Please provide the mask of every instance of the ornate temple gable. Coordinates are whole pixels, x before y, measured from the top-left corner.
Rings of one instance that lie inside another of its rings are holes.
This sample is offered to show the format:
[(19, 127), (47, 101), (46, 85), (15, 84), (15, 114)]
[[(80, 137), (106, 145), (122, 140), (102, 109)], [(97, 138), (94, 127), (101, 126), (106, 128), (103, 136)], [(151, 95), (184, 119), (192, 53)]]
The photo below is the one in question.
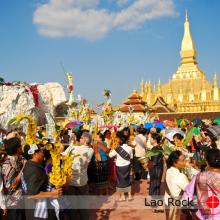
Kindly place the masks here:
[(175, 111), (171, 109), (162, 97), (157, 97), (156, 101), (155, 102), (151, 107), (153, 108), (156, 113), (164, 113), (173, 112)]
[(158, 97), (155, 102), (152, 106), (156, 106), (158, 105), (161, 106), (159, 105), (166, 106), (168, 105), (164, 100), (162, 97)]
[(118, 110), (122, 112), (129, 112), (129, 108), (132, 107), (134, 113), (135, 112), (145, 112), (146, 110), (146, 106), (147, 108), (146, 102), (142, 100), (142, 98), (138, 93), (136, 90), (133, 90), (132, 94), (128, 97), (126, 101), (124, 101), (122, 105), (120, 105)]
[(128, 105), (143, 105), (147, 104), (142, 100), (142, 98), (138, 93), (136, 90), (133, 90), (132, 94), (128, 97), (126, 101), (123, 102), (123, 104)]

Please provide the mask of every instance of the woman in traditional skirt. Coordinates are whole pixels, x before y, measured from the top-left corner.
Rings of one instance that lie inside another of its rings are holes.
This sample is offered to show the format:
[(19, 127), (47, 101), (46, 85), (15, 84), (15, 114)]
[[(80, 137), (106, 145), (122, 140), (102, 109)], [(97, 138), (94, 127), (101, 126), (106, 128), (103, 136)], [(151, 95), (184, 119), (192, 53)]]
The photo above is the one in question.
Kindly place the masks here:
[[(108, 175), (109, 189), (113, 190), (115, 186), (116, 176), (115, 171), (115, 167), (114, 158), (109, 158), (108, 156)], [(112, 147), (112, 135), (110, 130), (106, 130), (104, 133), (104, 140), (106, 144), (108, 149), (110, 150)]]
[[(163, 173), (163, 154), (161, 153), (158, 154), (153, 156), (149, 159), (148, 165), (150, 177), (149, 194), (152, 198), (153, 199), (157, 199), (160, 194), (161, 181)], [(156, 133), (152, 133), (151, 135), (151, 139), (150, 139), (152, 147), (152, 150), (162, 150), (162, 148), (160, 145), (161, 140), (161, 136), (160, 135)], [(162, 210), (159, 208), (155, 207), (155, 212), (159, 212)]]
[(117, 192), (121, 193), (120, 194), (120, 198), (119, 201), (125, 201), (125, 193), (128, 193), (128, 199), (129, 201), (132, 200), (131, 191), (131, 181), (130, 177), (131, 165), (131, 161), (133, 158), (133, 152), (131, 147), (127, 145), (129, 138), (130, 137), (123, 135), (121, 136), (120, 137), (120, 146), (113, 150), (109, 153), (109, 157), (111, 157), (111, 158), (116, 156), (116, 177), (117, 181), (116, 186)]
[(108, 193), (108, 161), (107, 154), (105, 154), (109, 151), (104, 140), (104, 135), (99, 132), (96, 137), (95, 143), (93, 144), (94, 154), (93, 162), (94, 172), (94, 179), (96, 188), (99, 193), (102, 193), (103, 189), (107, 195)]

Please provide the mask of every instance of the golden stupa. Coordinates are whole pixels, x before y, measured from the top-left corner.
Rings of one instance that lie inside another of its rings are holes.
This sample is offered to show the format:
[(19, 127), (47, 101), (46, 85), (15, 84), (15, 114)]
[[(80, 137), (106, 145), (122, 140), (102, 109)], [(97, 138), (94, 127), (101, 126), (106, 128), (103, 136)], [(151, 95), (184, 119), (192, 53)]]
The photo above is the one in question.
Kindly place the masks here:
[(156, 101), (158, 97), (162, 97), (163, 99), (173, 111), (178, 112), (220, 112), (220, 90), (218, 86), (218, 78), (217, 74), (214, 74), (214, 79), (213, 83), (209, 82), (206, 77), (205, 73), (199, 68), (196, 58), (197, 55), (195, 45), (192, 38), (190, 30), (190, 24), (188, 18), (187, 11), (184, 26), (184, 35), (182, 41), (180, 53), (181, 59), (181, 63), (176, 72), (172, 76), (168, 83), (162, 84), (158, 80), (158, 85), (153, 87), (150, 81), (145, 83), (142, 79), (141, 86), (141, 94), (140, 94), (144, 101), (146, 101), (149, 106), (153, 106)]

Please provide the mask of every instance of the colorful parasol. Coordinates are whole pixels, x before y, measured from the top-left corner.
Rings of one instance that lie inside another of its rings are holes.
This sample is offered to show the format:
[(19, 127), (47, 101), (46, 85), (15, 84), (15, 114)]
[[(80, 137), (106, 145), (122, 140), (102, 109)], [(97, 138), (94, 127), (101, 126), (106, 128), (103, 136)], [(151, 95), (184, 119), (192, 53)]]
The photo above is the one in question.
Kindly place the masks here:
[(153, 127), (153, 123), (145, 123), (144, 126), (144, 128), (149, 129)]
[(197, 118), (192, 120), (193, 126), (200, 126), (202, 123), (202, 119), (201, 118)]
[(207, 128), (208, 132), (213, 136), (217, 138), (220, 137), (220, 125), (216, 125), (214, 126), (210, 126), (212, 127)]
[(198, 135), (199, 135), (200, 131), (200, 129), (196, 127), (193, 127), (193, 134)]
[(186, 126), (190, 125), (190, 121), (186, 119), (179, 119), (178, 121), (178, 125), (182, 128), (186, 127)]
[(163, 122), (155, 122), (155, 127), (158, 128), (162, 129), (166, 127), (164, 125)]
[(119, 127), (116, 125), (103, 125), (105, 126), (101, 126), (98, 128), (102, 128), (113, 129), (111, 128), (117, 129)]
[(220, 117), (216, 117), (218, 118), (215, 118), (214, 122), (216, 125), (220, 125)]
[(82, 126), (83, 124), (83, 122), (79, 121), (70, 121), (70, 122), (66, 124), (65, 128), (72, 128), (78, 126)]
[(177, 128), (167, 128), (169, 129), (165, 129), (165, 137), (171, 141), (173, 141), (173, 136), (178, 133), (182, 135), (183, 137), (185, 135), (183, 131), (181, 129)]
[(176, 127), (177, 124), (176, 123), (174, 120), (165, 120), (164, 123), (165, 127), (168, 128), (172, 127)]

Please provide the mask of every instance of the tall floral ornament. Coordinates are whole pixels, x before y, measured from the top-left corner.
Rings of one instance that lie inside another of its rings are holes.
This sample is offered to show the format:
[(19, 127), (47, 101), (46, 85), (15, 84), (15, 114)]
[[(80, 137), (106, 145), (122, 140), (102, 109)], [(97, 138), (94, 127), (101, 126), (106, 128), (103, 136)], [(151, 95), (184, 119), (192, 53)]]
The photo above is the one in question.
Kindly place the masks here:
[(67, 75), (68, 85), (69, 101), (68, 100), (69, 111), (68, 116), (71, 116), (73, 119), (78, 120), (79, 115), (79, 111), (77, 109), (78, 104), (79, 103), (75, 102), (74, 98), (73, 89), (74, 89), (73, 82), (73, 77), (72, 72), (67, 72), (66, 77)]
[(130, 105), (128, 108), (129, 109), (129, 113), (127, 117), (128, 126), (131, 126), (129, 125), (135, 123), (135, 117), (133, 113), (134, 111), (134, 107)]
[(69, 99), (68, 104), (71, 105), (72, 105), (74, 101), (73, 90), (73, 76), (71, 72), (67, 72), (66, 76), (67, 74), (68, 86)]
[(79, 116), (78, 120), (82, 121), (84, 124), (84, 128), (87, 129), (88, 129), (91, 121), (91, 115), (88, 101), (86, 99), (82, 98), (79, 104), (80, 104), (79, 109)]
[(102, 108), (102, 116), (104, 119), (105, 124), (107, 125), (111, 125), (111, 124), (113, 121), (113, 115), (114, 113), (110, 97), (111, 97), (111, 91), (106, 89), (105, 89), (103, 93), (103, 96), (107, 98), (105, 99), (107, 99), (105, 103), (103, 103)]

